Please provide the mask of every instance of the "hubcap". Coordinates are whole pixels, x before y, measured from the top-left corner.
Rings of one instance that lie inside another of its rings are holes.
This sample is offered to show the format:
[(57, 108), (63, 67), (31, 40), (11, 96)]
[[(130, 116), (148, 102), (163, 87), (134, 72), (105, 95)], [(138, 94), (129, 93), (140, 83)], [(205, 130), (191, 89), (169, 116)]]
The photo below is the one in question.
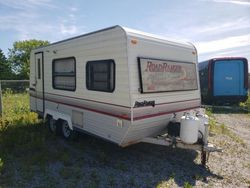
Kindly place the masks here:
[(67, 138), (70, 136), (71, 132), (70, 128), (69, 127), (67, 122), (65, 120), (62, 125), (62, 127), (63, 135)]

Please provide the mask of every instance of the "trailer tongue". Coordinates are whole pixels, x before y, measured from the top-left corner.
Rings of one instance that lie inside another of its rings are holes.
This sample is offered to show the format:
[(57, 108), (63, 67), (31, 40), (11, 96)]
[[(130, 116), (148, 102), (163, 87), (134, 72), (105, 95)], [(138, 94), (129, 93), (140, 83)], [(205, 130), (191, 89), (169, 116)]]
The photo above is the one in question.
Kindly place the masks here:
[[(181, 119), (179, 131), (181, 132), (178, 132), (178, 127), (177, 129), (177, 133), (174, 134), (167, 129), (160, 134), (160, 135), (153, 137), (148, 137), (144, 138), (141, 142), (159, 145), (166, 146), (171, 146), (174, 148), (188, 149), (200, 151), (201, 153), (201, 162), (203, 166), (206, 166), (206, 162), (207, 162), (209, 158), (209, 154), (212, 152), (222, 152), (222, 149), (208, 142), (208, 121), (204, 121), (204, 117), (208, 117), (204, 115), (202, 115), (199, 110), (199, 112), (195, 114), (197, 115), (191, 115), (192, 111), (190, 114), (185, 114)], [(171, 120), (173, 121), (175, 125), (177, 120), (176, 121), (175, 117)], [(186, 133), (190, 135), (185, 135)], [(204, 130), (203, 132), (200, 130)], [(196, 126), (198, 125), (199, 127)]]
[(162, 136), (152, 137), (147, 137), (142, 140), (142, 142), (154, 144), (159, 145), (167, 146), (171, 146), (174, 148), (188, 149), (200, 151), (201, 153), (201, 162), (203, 166), (206, 166), (206, 162), (207, 162), (209, 158), (209, 154), (212, 152), (222, 152), (222, 149), (217, 147), (210, 143), (204, 144), (186, 144), (182, 142), (179, 138), (173, 137), (171, 138), (166, 135)]

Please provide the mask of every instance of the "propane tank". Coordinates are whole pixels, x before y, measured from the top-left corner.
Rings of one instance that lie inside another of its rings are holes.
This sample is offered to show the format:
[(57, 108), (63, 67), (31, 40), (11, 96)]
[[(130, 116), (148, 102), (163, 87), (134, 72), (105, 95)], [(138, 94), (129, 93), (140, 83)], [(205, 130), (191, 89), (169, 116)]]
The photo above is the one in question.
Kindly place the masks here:
[(200, 123), (198, 118), (194, 116), (188, 115), (190, 114), (185, 114), (181, 119), (180, 137), (180, 138), (184, 143), (189, 144), (193, 144), (197, 142), (198, 138), (198, 131)]
[[(200, 131), (198, 135), (199, 135), (199, 138), (201, 138), (205, 136), (205, 124), (208, 124), (208, 120), (209, 120), (208, 116), (204, 114), (197, 114), (197, 118), (198, 117), (200, 121), (199, 128), (198, 130)], [(202, 135), (200, 133), (201, 131)]]

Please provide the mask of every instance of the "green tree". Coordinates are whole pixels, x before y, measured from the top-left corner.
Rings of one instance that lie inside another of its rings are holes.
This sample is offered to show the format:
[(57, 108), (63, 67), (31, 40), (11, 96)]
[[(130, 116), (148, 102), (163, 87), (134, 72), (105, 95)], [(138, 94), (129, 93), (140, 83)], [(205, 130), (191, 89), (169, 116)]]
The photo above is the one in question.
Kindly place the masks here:
[(46, 41), (31, 39), (33, 40), (29, 40), (19, 41), (14, 42), (13, 47), (12, 49), (9, 49), (9, 59), (8, 59), (11, 65), (11, 67), (14, 73), (17, 75), (18, 79), (27, 79), (29, 78), (30, 64), (30, 54), (31, 50), (41, 46), (48, 45), (49, 43), (50, 42)]
[(0, 80), (4, 80), (11, 79), (13, 75), (12, 74), (11, 67), (4, 54), (2, 50), (0, 48)]

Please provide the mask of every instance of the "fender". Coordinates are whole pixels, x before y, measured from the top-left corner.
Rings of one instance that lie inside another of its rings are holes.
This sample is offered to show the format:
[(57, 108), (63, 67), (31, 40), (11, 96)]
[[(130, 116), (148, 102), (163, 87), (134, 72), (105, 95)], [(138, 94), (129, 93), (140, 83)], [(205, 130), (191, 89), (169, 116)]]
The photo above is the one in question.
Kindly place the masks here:
[(44, 117), (44, 121), (48, 115), (51, 115), (55, 121), (56, 120), (61, 119), (67, 121), (70, 129), (73, 130), (73, 126), (72, 124), (71, 117), (69, 115), (65, 114), (49, 109), (45, 109)]

